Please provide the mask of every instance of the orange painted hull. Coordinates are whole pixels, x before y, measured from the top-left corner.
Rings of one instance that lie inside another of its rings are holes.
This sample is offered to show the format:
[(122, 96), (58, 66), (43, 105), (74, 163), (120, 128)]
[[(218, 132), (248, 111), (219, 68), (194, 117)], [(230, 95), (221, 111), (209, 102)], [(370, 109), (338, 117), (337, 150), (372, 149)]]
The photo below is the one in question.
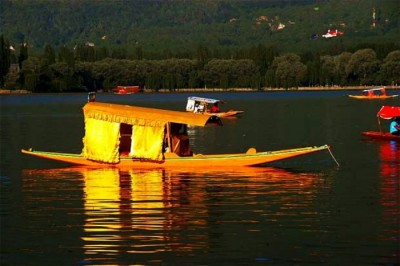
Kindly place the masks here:
[(224, 117), (229, 117), (236, 116), (240, 114), (244, 113), (244, 111), (240, 111), (230, 110), (226, 112), (212, 113), (207, 113), (207, 112), (204, 114), (210, 115), (214, 115), (221, 118)]
[(200, 154), (188, 157), (180, 157), (176, 155), (172, 156), (167, 156), (163, 161), (156, 161), (135, 159), (121, 156), (119, 163), (113, 164), (107, 163), (103, 163), (86, 159), (80, 154), (59, 153), (27, 150), (21, 149), (22, 153), (45, 159), (47, 159), (78, 165), (101, 167), (136, 168), (158, 168), (171, 167), (175, 168), (186, 167), (225, 167), (229, 166), (233, 167), (254, 166), (268, 163), (291, 158), (329, 149), (329, 145), (324, 145), (322, 146), (318, 146), (280, 150), (276, 151), (229, 154), (205, 155)]
[(347, 95), (351, 98), (358, 99), (365, 99), (369, 100), (380, 99), (387, 99), (391, 98), (398, 97), (398, 95), (392, 95), (376, 96), (369, 96), (353, 95)]

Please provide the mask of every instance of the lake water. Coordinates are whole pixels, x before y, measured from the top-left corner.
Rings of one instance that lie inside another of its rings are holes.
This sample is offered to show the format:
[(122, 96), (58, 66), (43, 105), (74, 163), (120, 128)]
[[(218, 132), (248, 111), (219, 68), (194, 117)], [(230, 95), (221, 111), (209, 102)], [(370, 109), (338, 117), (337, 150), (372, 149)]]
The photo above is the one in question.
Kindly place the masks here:
[[(82, 107), (86, 101), (86, 94), (0, 95), (1, 198), (0, 265), (7, 265), (400, 265), (400, 143), (385, 141), (367, 141), (360, 135), (361, 131), (378, 130), (376, 114), (382, 105), (400, 105), (400, 98), (381, 101), (364, 101), (347, 98), (348, 91), (328, 92), (262, 92), (240, 93), (198, 93), (197, 96), (219, 98), (226, 101), (222, 108), (246, 111), (240, 118), (223, 120), (223, 127), (190, 128), (190, 142), (195, 153), (208, 153), (242, 152), (253, 146), (262, 151), (328, 144), (340, 167), (326, 151), (254, 168), (224, 169), (130, 170), (73, 168), (67, 165), (22, 155), (20, 149), (33, 147), (38, 150), (68, 152), (81, 152), (84, 130)], [(97, 101), (120, 103), (184, 111), (187, 97), (194, 93), (168, 93), (127, 95), (97, 94)], [(382, 121), (384, 129), (388, 128), (388, 121)]]

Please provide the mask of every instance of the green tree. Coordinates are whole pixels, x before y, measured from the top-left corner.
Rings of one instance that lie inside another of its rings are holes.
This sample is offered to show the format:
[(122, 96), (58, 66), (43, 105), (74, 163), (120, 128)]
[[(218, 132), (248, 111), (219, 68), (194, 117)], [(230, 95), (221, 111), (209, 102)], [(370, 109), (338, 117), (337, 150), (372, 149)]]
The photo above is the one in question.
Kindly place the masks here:
[(86, 89), (86, 90), (91, 91), (95, 91), (99, 88), (97, 88), (99, 82), (96, 81), (101, 81), (102, 83), (105, 78), (100, 76), (97, 80), (96, 78), (96, 74), (94, 70), (96, 68), (97, 62), (96, 63), (84, 62), (77, 62), (73, 69), (74, 69), (74, 72), (73, 77), (78, 80), (78, 84)]
[(335, 79), (335, 68), (334, 57), (329, 55), (327, 55), (321, 57), (321, 69), (322, 77), (321, 77), (324, 82), (324, 85), (332, 85)]
[(10, 45), (8, 40), (5, 40), (3, 35), (1, 35), (0, 38), (0, 87), (3, 87), (5, 83), (5, 78), (8, 73), (10, 69), (11, 60), (10, 49)]
[(377, 59), (375, 51), (371, 49), (362, 49), (356, 51), (351, 57), (346, 67), (346, 72), (353, 80), (358, 81), (360, 85), (372, 85), (375, 79), (375, 74), (379, 68), (379, 60)]
[(109, 57), (109, 51), (107, 47), (103, 46), (96, 49), (96, 61), (102, 60)]
[(75, 63), (75, 61), (74, 54), (72, 50), (65, 46), (61, 46), (59, 50), (58, 57), (58, 61), (60, 62), (64, 62), (70, 67), (74, 67)]
[(395, 50), (397, 51), (393, 51), (387, 55), (383, 62), (381, 66), (381, 71), (387, 84), (397, 85), (400, 84), (400, 50)]
[(249, 59), (235, 60), (213, 59), (206, 64), (204, 68), (204, 83), (209, 87), (220, 87), (224, 88), (233, 87), (252, 87), (252, 77), (254, 74), (259, 75), (259, 71), (257, 66), (254, 61)]
[(197, 61), (200, 68), (204, 67), (204, 65), (208, 62), (210, 53), (207, 47), (203, 46), (204, 45), (199, 45), (197, 48)]
[(56, 61), (56, 56), (55, 51), (51, 45), (47, 44), (44, 49), (44, 52), (43, 57), (47, 64), (48, 65), (54, 64)]
[(201, 82), (200, 80), (198, 71), (194, 69), (189, 73), (188, 82), (188, 87), (191, 88), (197, 88), (202, 87)]
[(308, 54), (302, 56), (304, 57), (308, 57), (305, 59), (307, 67), (306, 78), (308, 82), (308, 86), (322, 86), (321, 69), (322, 69), (321, 64), (321, 57), (319, 53), (311, 54), (313, 53), (306, 53)]
[(278, 87), (282, 87), (286, 88), (293, 87), (299, 87), (300, 83), (304, 78), (307, 70), (306, 66), (300, 61), (300, 56), (290, 53), (275, 58), (272, 64), (272, 67), (274, 70)]
[(265, 86), (272, 88), (270, 87), (277, 87), (277, 83), (275, 73), (275, 71), (271, 66), (267, 71), (264, 77), (264, 80)]
[(22, 68), (22, 65), (24, 61), (28, 59), (28, 48), (26, 43), (22, 42), (20, 46), (20, 51), (18, 59), (18, 61), (20, 69)]
[(154, 64), (152, 70), (146, 74), (145, 80), (146, 88), (149, 89), (156, 91), (157, 91), (162, 88), (161, 73), (161, 72), (159, 64)]
[(344, 52), (334, 57), (335, 69), (336, 83), (342, 86), (346, 85), (347, 81), (347, 76), (348, 76), (346, 72), (346, 67), (350, 59), (352, 54), (348, 52)]
[(74, 90), (80, 87), (79, 80), (80, 79), (75, 76), (74, 75), (74, 71), (67, 63), (63, 62), (59, 62), (52, 64), (50, 67), (52, 74), (51, 89), (52, 91), (63, 92), (71, 90)]
[(28, 59), (24, 60), (22, 65), (21, 72), (23, 79), (23, 85), (26, 90), (34, 92), (40, 91), (38, 86), (40, 82), (41, 68), (43, 63), (40, 58), (36, 57), (29, 57)]
[(142, 47), (135, 47), (133, 57), (134, 60), (143, 60), (144, 58), (144, 53)]

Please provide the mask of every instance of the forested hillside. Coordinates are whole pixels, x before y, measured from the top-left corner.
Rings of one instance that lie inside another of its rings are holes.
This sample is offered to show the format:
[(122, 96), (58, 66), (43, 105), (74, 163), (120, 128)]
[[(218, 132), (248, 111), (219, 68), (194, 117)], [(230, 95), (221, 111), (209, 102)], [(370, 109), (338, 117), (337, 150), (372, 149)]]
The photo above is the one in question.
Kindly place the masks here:
[[(255, 44), (276, 45), (283, 51), (296, 52), (312, 49), (324, 49), (334, 53), (343, 47), (353, 47), (361, 43), (399, 42), (400, 30), (400, 1), (396, 0), (274, 0), (238, 0), (234, 1), (202, 0), (187, 1), (104, 0), (100, 1), (84, 0), (2, 0), (3, 7), (0, 11), (1, 32), (14, 46), (23, 41), (28, 43), (32, 52), (49, 44), (55, 48), (65, 45), (72, 47), (76, 45), (89, 43), (97, 46), (120, 47), (131, 51), (139, 47), (150, 54), (168, 52), (175, 54), (191, 53), (200, 45), (213, 49), (227, 49), (248, 47)], [(330, 29), (337, 29), (345, 33), (342, 37), (328, 39), (321, 37)], [(375, 20), (372, 16), (375, 8)]]
[(138, 85), (152, 90), (190, 88), (247, 88), (260, 89), (281, 87), (292, 88), (303, 86), (395, 85), (400, 83), (400, 0), (394, 0), (192, 0), (139, 1), (134, 0), (2, 0), (0, 10), (0, 88), (24, 89), (36, 92), (61, 92), (81, 90), (110, 90), (117, 85)]

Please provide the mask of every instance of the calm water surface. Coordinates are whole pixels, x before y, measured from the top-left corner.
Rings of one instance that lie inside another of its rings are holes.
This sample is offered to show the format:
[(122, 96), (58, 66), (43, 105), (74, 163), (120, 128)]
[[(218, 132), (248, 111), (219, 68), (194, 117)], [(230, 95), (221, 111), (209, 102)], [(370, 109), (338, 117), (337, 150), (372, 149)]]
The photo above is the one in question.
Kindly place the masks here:
[[(0, 198), (1, 224), (0, 239), (0, 265), (323, 265), (400, 265), (400, 233), (400, 143), (385, 141), (367, 141), (360, 136), (360, 131), (378, 130), (376, 114), (382, 105), (400, 105), (399, 99), (380, 101), (361, 101), (346, 97), (348, 91), (333, 92), (210, 93), (196, 94), (205, 97), (223, 98), (226, 102), (221, 108), (244, 110), (244, 115), (236, 119), (224, 120), (223, 127), (190, 128), (190, 141), (196, 153), (242, 152), (253, 146), (261, 151), (327, 144), (340, 164), (339, 168), (327, 151), (255, 168), (221, 169), (138, 170), (122, 171), (110, 168), (100, 169), (79, 168), (22, 155), (19, 149), (32, 147), (39, 150), (70, 152), (81, 152), (84, 130), (82, 108), (86, 100), (86, 94), (0, 96), (0, 142), (1, 154)], [(188, 96), (193, 94), (141, 94), (125, 96), (106, 94), (97, 94), (97, 101), (103, 101), (177, 110), (183, 110)], [(387, 122), (383, 120), (383, 126), (388, 128)]]

